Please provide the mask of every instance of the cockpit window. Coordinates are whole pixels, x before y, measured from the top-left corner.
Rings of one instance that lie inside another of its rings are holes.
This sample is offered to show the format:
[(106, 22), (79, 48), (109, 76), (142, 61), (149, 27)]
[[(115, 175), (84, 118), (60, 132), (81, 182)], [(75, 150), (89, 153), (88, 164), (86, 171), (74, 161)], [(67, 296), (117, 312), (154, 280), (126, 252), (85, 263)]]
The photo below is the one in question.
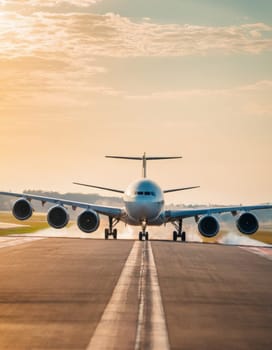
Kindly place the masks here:
[(155, 193), (152, 191), (144, 191), (146, 192), (140, 191), (136, 191), (135, 194), (136, 195), (152, 196), (155, 196)]

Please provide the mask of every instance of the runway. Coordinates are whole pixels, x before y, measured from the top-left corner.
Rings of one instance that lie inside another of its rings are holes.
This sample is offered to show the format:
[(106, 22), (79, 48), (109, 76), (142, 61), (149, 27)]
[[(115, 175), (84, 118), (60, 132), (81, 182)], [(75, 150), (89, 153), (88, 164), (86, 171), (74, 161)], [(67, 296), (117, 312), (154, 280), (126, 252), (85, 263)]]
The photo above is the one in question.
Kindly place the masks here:
[(271, 349), (272, 343), (272, 263), (268, 255), (260, 255), (249, 248), (247, 250), (232, 246), (212, 245), (192, 243), (184, 244), (167, 241), (140, 242), (132, 240), (114, 240), (58, 238), (46, 238), (38, 240), (30, 240), (11, 246), (9, 239), (6, 246), (2, 243), (0, 251), (0, 349), (169, 349)]

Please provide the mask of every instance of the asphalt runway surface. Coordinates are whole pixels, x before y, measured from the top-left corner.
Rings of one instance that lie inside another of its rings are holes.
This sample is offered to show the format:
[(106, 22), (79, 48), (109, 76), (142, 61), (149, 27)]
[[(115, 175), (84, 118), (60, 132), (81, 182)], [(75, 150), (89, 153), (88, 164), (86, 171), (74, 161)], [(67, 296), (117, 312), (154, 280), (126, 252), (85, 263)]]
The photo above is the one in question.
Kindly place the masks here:
[(18, 244), (15, 243), (16, 238), (3, 238), (0, 245), (0, 349), (189, 349), (272, 349), (272, 271), (271, 248), (256, 251), (252, 248), (243, 249), (235, 246), (160, 241), (140, 242), (132, 240), (112, 240), (59, 238), (27, 239), (18, 238)]

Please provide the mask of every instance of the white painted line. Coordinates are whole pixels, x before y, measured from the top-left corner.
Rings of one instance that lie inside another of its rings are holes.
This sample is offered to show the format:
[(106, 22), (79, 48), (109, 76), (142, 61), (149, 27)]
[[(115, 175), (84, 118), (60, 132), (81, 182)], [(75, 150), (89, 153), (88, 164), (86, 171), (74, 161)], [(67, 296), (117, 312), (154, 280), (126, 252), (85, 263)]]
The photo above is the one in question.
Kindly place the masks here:
[(3, 248), (19, 245), (42, 239), (44, 239), (45, 238), (37, 237), (16, 237), (7, 236), (3, 237), (0, 237), (0, 249)]
[(135, 273), (135, 269), (141, 246), (140, 242), (136, 241), (133, 246), (125, 264), (116, 286), (109, 302), (93, 335), (87, 348), (88, 349), (98, 350), (103, 349), (118, 349), (118, 343), (121, 341), (118, 338), (118, 334), (123, 328), (127, 326), (127, 320), (125, 316), (127, 309), (127, 296), (130, 285), (131, 286), (133, 279), (136, 280), (136, 286), (137, 284), (138, 277)]
[[(151, 243), (148, 241), (144, 241), (144, 248), (142, 256), (142, 261), (139, 288), (140, 294), (139, 313), (135, 349), (136, 350), (147, 348), (147, 343), (149, 349), (162, 349), (166, 350), (170, 349), (169, 341), (164, 312), (158, 279), (157, 271), (152, 250)], [(147, 312), (151, 307), (151, 314)]]
[(150, 254), (150, 269), (151, 285), (152, 297), (153, 295), (152, 302), (152, 323), (151, 321), (152, 329), (152, 336), (151, 349), (162, 349), (166, 350), (170, 349), (167, 329), (166, 324), (164, 311), (162, 301), (159, 284), (157, 271), (152, 250), (150, 241), (148, 243), (148, 247)]
[(138, 320), (137, 325), (131, 325), (131, 327), (137, 327), (136, 337), (134, 347), (135, 350), (143, 349), (147, 348), (153, 350), (162, 349), (167, 350), (170, 348), (161, 297), (156, 268), (152, 251), (151, 244), (147, 241), (142, 242), (136, 241), (128, 257), (110, 300), (106, 307), (99, 323), (88, 345), (86, 350), (117, 349), (133, 349), (132, 345), (128, 346), (125, 342), (121, 340), (121, 336), (124, 336), (124, 328), (129, 332), (131, 330), (128, 326), (128, 316), (129, 310), (127, 302), (129, 288), (133, 287), (138, 288), (138, 299), (134, 302), (139, 302), (138, 311)]
[(256, 254), (269, 260), (272, 260), (272, 248), (264, 247), (243, 247), (241, 246), (240, 248), (249, 252)]

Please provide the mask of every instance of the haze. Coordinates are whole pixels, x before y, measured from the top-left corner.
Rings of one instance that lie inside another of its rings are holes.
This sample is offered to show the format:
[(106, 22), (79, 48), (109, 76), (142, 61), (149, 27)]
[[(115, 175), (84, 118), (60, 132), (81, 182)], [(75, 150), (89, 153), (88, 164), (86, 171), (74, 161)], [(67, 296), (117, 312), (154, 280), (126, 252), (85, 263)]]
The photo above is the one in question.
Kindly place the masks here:
[[(164, 1), (82, 0), (23, 0), (1, 0), (0, 5), (0, 141), (1, 159), (0, 190), (22, 191), (26, 189), (54, 190), (64, 192), (80, 190), (71, 181), (76, 181), (123, 189), (141, 173), (141, 164), (136, 162), (104, 159), (104, 154), (133, 155), (183, 155), (183, 160), (148, 163), (148, 174), (165, 189), (174, 187), (200, 185), (200, 189), (167, 195), (167, 202), (188, 203), (252, 204), (272, 201), (271, 185), (272, 173), (271, 139), (272, 121), (272, 54), (272, 5), (271, 1), (219, 0)], [(91, 189), (79, 188), (86, 193)]]

